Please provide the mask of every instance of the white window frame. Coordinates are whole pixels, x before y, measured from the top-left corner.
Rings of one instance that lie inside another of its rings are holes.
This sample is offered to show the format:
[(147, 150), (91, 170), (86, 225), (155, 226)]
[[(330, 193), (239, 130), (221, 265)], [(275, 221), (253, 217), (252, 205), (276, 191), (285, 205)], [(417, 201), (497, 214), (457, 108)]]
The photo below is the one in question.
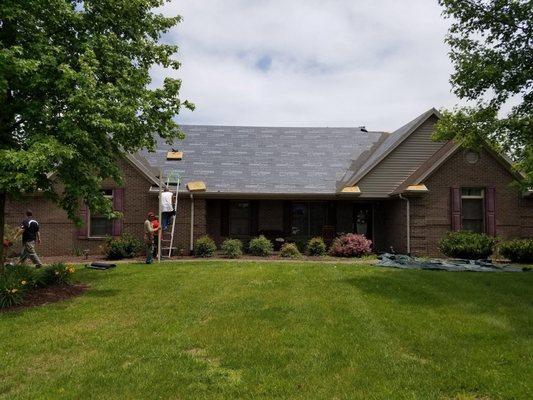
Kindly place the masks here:
[[(91, 212), (89, 208), (87, 208), (87, 237), (91, 239), (103, 239), (107, 236), (95, 236), (91, 235)], [(103, 194), (104, 192), (104, 197), (109, 199), (113, 204), (114, 194), (114, 189), (102, 189)], [(106, 192), (110, 192), (112, 194), (106, 194)]]

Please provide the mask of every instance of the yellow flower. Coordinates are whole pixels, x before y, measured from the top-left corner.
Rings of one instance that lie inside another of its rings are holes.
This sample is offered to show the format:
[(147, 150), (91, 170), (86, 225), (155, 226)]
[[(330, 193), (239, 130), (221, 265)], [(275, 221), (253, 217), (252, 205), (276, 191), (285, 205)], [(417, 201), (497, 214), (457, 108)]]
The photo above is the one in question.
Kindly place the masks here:
[(13, 293), (15, 293), (19, 290), (15, 288), (14, 288), (10, 291)]
[(24, 280), (22, 280), (21, 283), (22, 285), (26, 285), (27, 282)]
[(59, 275), (59, 271), (55, 271), (55, 275)]

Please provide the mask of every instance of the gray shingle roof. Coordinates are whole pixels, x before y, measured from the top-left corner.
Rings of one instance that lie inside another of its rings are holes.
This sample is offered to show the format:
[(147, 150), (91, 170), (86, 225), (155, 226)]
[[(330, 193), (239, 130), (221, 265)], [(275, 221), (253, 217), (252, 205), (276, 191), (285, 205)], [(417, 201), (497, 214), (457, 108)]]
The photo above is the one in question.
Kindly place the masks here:
[[(171, 170), (177, 170), (181, 175), (184, 183), (198, 179), (206, 183), (208, 192), (237, 193), (301, 194), (305, 193), (332, 194), (336, 192), (336, 183), (356, 160), (386, 138), (388, 134), (381, 132), (364, 132), (359, 128), (328, 128), (248, 127), (181, 125), (186, 135), (185, 140), (176, 142), (170, 147), (163, 140), (159, 140), (155, 154), (143, 150), (141, 154), (153, 168), (162, 167), (165, 175)], [(182, 161), (166, 161), (166, 153), (172, 147), (184, 152)]]

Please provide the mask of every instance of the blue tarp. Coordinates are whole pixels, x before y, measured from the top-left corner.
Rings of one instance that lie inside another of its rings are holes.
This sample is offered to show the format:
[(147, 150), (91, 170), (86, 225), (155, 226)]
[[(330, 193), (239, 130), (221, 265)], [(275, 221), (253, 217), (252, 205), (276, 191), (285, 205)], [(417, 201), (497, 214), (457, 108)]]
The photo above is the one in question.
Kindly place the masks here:
[(490, 261), (484, 260), (454, 260), (432, 259), (420, 258), (403, 255), (384, 253), (378, 257), (379, 261), (376, 265), (383, 267), (389, 267), (405, 269), (415, 269), (438, 270), (458, 272), (462, 271), (485, 272), (524, 272), (532, 270), (527, 267), (522, 267), (514, 265), (502, 264), (494, 264)]

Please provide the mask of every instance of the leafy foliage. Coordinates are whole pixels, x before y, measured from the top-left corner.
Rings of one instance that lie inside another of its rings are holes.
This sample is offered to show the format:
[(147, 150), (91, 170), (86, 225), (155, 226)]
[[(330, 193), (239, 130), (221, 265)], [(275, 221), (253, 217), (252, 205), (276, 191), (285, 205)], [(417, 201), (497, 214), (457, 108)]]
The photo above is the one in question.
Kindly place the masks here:
[(23, 300), (26, 289), (19, 279), (14, 274), (6, 273), (4, 270), (4, 273), (0, 273), (0, 308), (10, 307), (11, 306), (21, 304)]
[(467, 259), (486, 259), (492, 254), (495, 242), (495, 239), (485, 234), (466, 231), (462, 231), (458, 232), (448, 232), (444, 238), (439, 243), (439, 248), (442, 253), (449, 257)]
[(325, 244), (323, 239), (320, 237), (316, 237), (312, 238), (308, 241), (306, 251), (308, 256), (322, 256), (326, 255), (327, 251), (327, 248)]
[(498, 249), (499, 253), (506, 258), (513, 262), (522, 263), (533, 263), (533, 239), (513, 239), (515, 240), (504, 241), (498, 244)]
[[(533, 186), (533, 93), (533, 49), (531, 42), (533, 11), (530, 0), (439, 0), (445, 17), (453, 20), (446, 40), (451, 48), (450, 56), (455, 69), (450, 79), (455, 92), (460, 98), (477, 102), (476, 107), (465, 107), (445, 112), (437, 125), (435, 138), (441, 140), (453, 139), (467, 147), (478, 147), (485, 143), (512, 156), (517, 163), (517, 168), (528, 176), (521, 184), (525, 187)], [(517, 103), (503, 119), (497, 115), (510, 100)]]
[(281, 247), (280, 256), (284, 258), (300, 258), (301, 254), (296, 244), (294, 243), (286, 243)]
[(336, 238), (333, 242), (330, 249), (330, 253), (332, 256), (343, 257), (360, 257), (369, 254), (371, 251), (372, 241), (367, 239), (364, 235), (352, 234), (351, 232), (350, 234), (346, 234)]
[(178, 46), (159, 43), (161, 35), (180, 22), (180, 17), (165, 17), (151, 10), (164, 4), (164, 0), (117, 1), (113, 0), (70, 0), (58, 1), (28, 0), (5, 0), (0, 2), (0, 137), (0, 197), (5, 198), (6, 193), (15, 196), (39, 189), (66, 210), (70, 218), (79, 222), (78, 210), (81, 198), (93, 210), (114, 217), (110, 202), (103, 197), (100, 191), (102, 180), (110, 178), (121, 184), (121, 177), (117, 162), (123, 153), (136, 151), (142, 148), (154, 149), (157, 136), (169, 141), (183, 136), (174, 118), (183, 107), (193, 110), (195, 105), (179, 97), (181, 80), (166, 77), (161, 84), (151, 85), (150, 69), (154, 66), (177, 70), (181, 64), (174, 58)]
[(271, 255), (273, 251), (273, 246), (270, 240), (265, 237), (264, 235), (260, 235), (260, 236), (252, 239), (249, 244), (249, 250), (252, 255), (265, 257)]
[(231, 258), (237, 258), (241, 257), (243, 252), (242, 251), (243, 246), (241, 241), (237, 239), (226, 239), (222, 244), (221, 248), (222, 252), (226, 257)]
[(111, 260), (116, 260), (126, 258), (132, 258), (136, 256), (142, 251), (143, 245), (141, 241), (137, 238), (132, 235), (128, 234), (124, 234), (119, 237), (107, 237), (104, 249), (107, 258)]
[(53, 285), (68, 284), (72, 284), (72, 276), (75, 272), (75, 268), (71, 265), (68, 265), (61, 262), (57, 262), (59, 263), (52, 264), (41, 269), (36, 272), (38, 278), (37, 285), (43, 287)]
[(201, 237), (196, 240), (194, 247), (194, 252), (195, 256), (200, 257), (212, 257), (217, 249), (216, 245), (213, 239), (206, 235)]

